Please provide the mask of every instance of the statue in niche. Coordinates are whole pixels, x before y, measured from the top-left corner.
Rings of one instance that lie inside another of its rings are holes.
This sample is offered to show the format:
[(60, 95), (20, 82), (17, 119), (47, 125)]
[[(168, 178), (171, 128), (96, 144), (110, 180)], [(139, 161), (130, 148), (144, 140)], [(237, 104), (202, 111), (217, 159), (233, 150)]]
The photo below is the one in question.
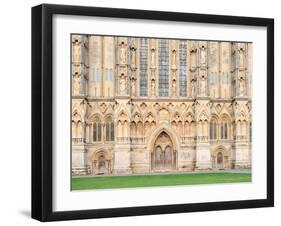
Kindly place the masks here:
[(174, 48), (172, 51), (172, 68), (175, 69), (176, 67), (176, 51)]
[(244, 67), (244, 52), (242, 48), (240, 48), (239, 53), (239, 67), (242, 68)]
[(80, 78), (78, 74), (75, 74), (73, 78), (73, 92), (74, 94), (78, 94), (80, 90)]
[(173, 80), (172, 83), (172, 95), (175, 96), (176, 96), (176, 80)]
[(151, 82), (151, 95), (154, 96), (155, 94), (155, 82), (154, 78)]
[(200, 91), (201, 95), (205, 95), (206, 89), (206, 79), (203, 75), (203, 77), (201, 77), (200, 82), (200, 90), (201, 92)]
[(200, 60), (201, 64), (206, 64), (206, 49), (203, 45), (200, 52)]
[(78, 40), (76, 39), (74, 43), (73, 44), (73, 61), (76, 62), (80, 62), (80, 60), (81, 46)]
[(195, 95), (195, 82), (193, 79), (191, 82), (191, 97), (194, 97)]
[(131, 82), (131, 92), (134, 97), (136, 92), (136, 87), (135, 82), (136, 84), (135, 79), (132, 79)]
[(191, 53), (191, 57), (190, 55), (191, 59), (191, 68), (195, 68), (196, 66), (196, 54), (195, 50), (192, 50)]
[(125, 76), (122, 74), (120, 78), (120, 87), (119, 85), (120, 94), (124, 94), (126, 89), (126, 85)]
[(125, 64), (126, 62), (126, 50), (124, 42), (123, 41), (120, 47), (120, 62), (121, 64)]
[(155, 48), (152, 48), (151, 51), (151, 68), (155, 68)]
[(136, 49), (133, 47), (131, 50), (131, 64), (133, 68), (135, 67), (136, 57)]
[(244, 94), (245, 87), (245, 83), (243, 78), (242, 77), (239, 81), (239, 92), (240, 96), (243, 96)]

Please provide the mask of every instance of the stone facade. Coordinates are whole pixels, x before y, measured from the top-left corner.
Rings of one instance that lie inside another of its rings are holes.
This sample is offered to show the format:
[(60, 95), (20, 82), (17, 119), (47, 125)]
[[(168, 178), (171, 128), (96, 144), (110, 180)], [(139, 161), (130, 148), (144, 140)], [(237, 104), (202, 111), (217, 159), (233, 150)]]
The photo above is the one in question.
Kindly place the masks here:
[(180, 40), (125, 37), (81, 35), (72, 35), (72, 175), (122, 174), (223, 169), (251, 168), (251, 114), (252, 44), (235, 42)]

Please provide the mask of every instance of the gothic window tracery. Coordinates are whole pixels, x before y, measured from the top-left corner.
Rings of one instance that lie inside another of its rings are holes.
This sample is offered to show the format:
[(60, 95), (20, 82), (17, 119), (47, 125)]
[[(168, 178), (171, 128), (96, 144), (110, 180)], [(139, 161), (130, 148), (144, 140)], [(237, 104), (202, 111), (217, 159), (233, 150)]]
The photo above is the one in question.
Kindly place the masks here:
[(148, 40), (145, 38), (141, 38), (140, 41), (140, 69), (139, 73), (140, 77), (140, 96), (147, 96), (148, 79), (147, 66), (148, 58), (147, 54), (148, 50)]
[(221, 132), (220, 130), (221, 135), (221, 139), (224, 140), (229, 139), (229, 128), (230, 124), (228, 119), (227, 117), (223, 117), (221, 121)]
[(93, 140), (94, 142), (101, 141), (101, 137), (102, 133), (101, 128), (101, 121), (99, 117), (95, 117), (95, 118), (93, 122)]
[(180, 96), (186, 96), (187, 92), (186, 91), (186, 87), (187, 77), (186, 79), (187, 73), (186, 67), (187, 53), (187, 46), (185, 41), (181, 41), (179, 45), (179, 65), (179, 90)]
[(113, 121), (111, 117), (108, 117), (106, 120), (105, 126), (106, 134), (106, 141), (114, 141), (114, 125)]
[(158, 56), (159, 74), (159, 96), (168, 96), (169, 92), (169, 44), (168, 40), (164, 39), (159, 39), (159, 52)]
[(210, 139), (212, 140), (216, 140), (217, 138), (217, 122), (216, 118), (213, 117), (211, 120), (210, 125)]

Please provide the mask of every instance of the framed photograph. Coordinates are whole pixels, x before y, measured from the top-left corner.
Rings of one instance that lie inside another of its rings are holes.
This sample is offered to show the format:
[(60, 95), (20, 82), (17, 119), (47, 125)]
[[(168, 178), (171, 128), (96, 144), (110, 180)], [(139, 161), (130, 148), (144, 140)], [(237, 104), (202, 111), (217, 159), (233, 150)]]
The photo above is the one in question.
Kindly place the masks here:
[(32, 8), (32, 217), (41, 221), (47, 221), (111, 217), (263, 207), (274, 206), (274, 19), (169, 12), (43, 4)]

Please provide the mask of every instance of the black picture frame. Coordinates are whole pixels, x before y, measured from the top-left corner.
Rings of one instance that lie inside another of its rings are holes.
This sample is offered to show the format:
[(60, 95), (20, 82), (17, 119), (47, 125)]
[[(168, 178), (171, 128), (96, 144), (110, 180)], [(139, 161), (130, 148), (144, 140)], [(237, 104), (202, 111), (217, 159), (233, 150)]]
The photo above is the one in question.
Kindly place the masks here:
[[(197, 14), (172, 12), (150, 11), (126, 9), (57, 5), (43, 4), (32, 8), (32, 218), (43, 221), (71, 220), (76, 219), (99, 218), (131, 216), (141, 215), (162, 214), (187, 212), (221, 210), (266, 207), (270, 207), (274, 206), (274, 19), (262, 18)], [(55, 212), (52, 209), (53, 196), (52, 191), (52, 112), (53, 108), (52, 101), (52, 24), (52, 19), (54, 14), (71, 15), (92, 16), (116, 18), (121, 18), (188, 22), (233, 25), (244, 25), (251, 26), (266, 27), (267, 31), (267, 143), (267, 199), (232, 201), (187, 204), (177, 204), (121, 208), (98, 209), (88, 210), (79, 210)]]

